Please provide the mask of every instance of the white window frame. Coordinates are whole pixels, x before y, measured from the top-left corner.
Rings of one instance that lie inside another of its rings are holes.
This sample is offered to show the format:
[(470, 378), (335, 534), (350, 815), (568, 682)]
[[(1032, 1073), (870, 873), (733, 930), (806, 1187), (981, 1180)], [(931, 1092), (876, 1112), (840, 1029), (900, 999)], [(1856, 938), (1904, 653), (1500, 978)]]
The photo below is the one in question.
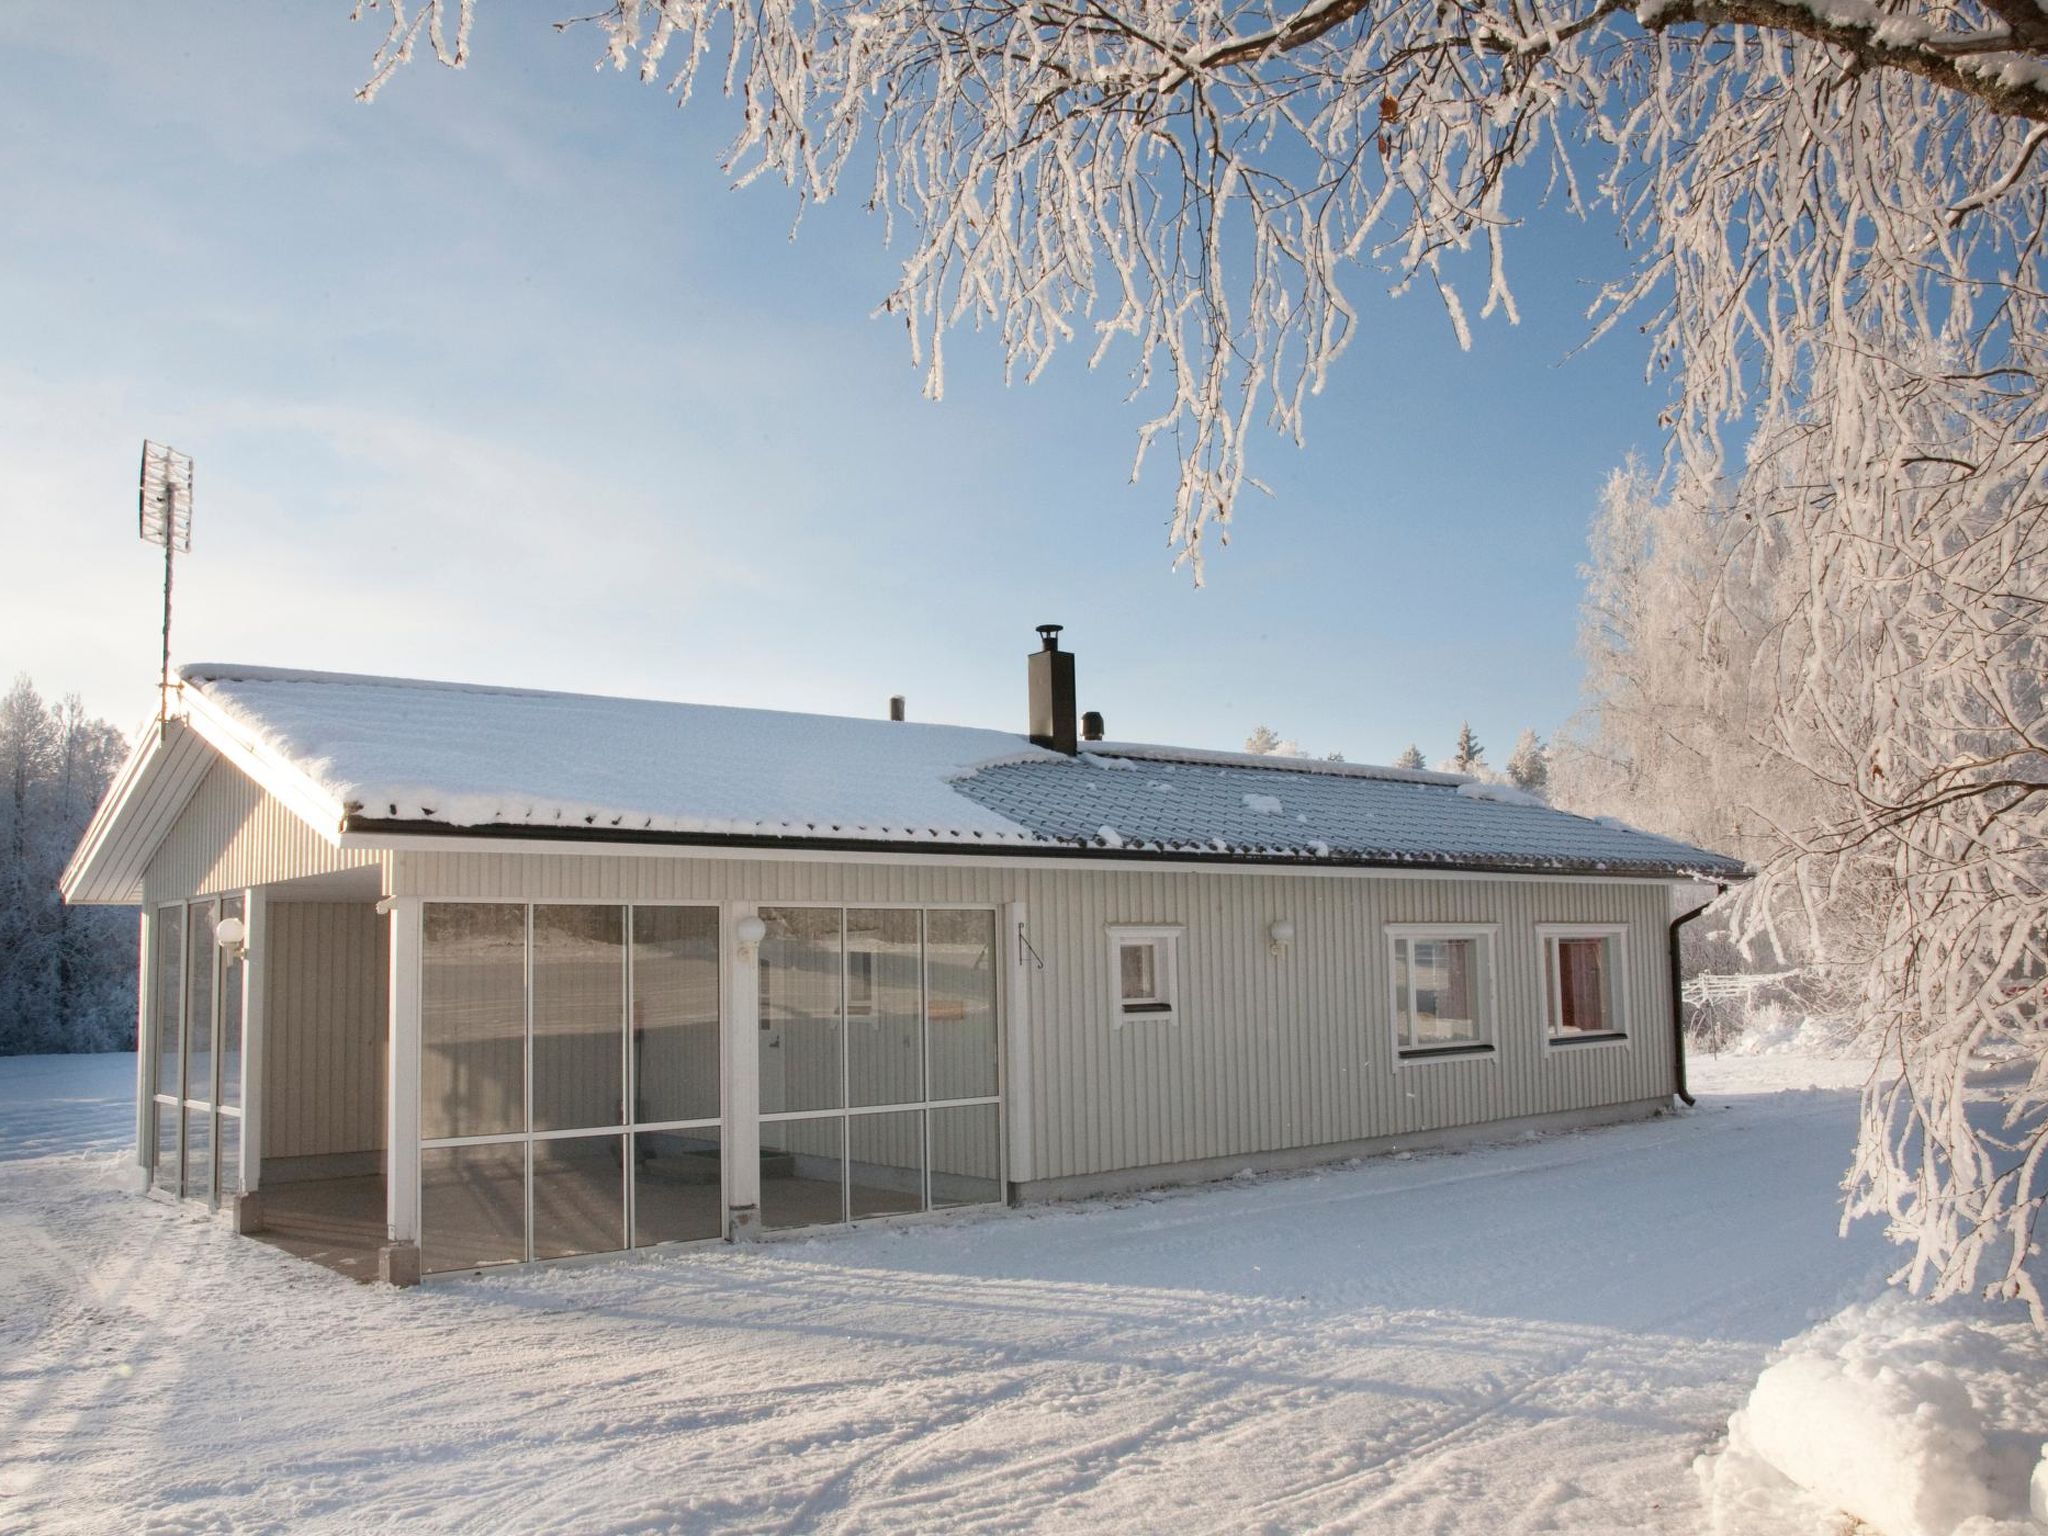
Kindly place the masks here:
[[(1109, 985), (1112, 1016), (1118, 1024), (1144, 1022), (1180, 1023), (1181, 1018), (1179, 964), (1180, 941), (1185, 929), (1180, 925), (1109, 925), (1108, 930)], [(1123, 998), (1121, 984), (1121, 953), (1125, 947), (1143, 943), (1156, 947), (1155, 969), (1160, 995), (1154, 1004), (1132, 1008)]]
[[(1633, 1038), (1625, 981), (1628, 971), (1628, 928), (1626, 924), (1538, 923), (1537, 928), (1545, 998), (1543, 1038), (1546, 1052), (1555, 1050), (1572, 1051), (1628, 1045)], [(1558, 939), (1593, 938), (1612, 941), (1609, 994), (1615, 1015), (1614, 1028), (1597, 1034), (1564, 1034), (1559, 1031), (1562, 1019), (1561, 966), (1554, 963), (1554, 944)]]
[[(1385, 923), (1383, 927), (1387, 976), (1388, 1028), (1393, 1060), (1397, 1069), (1454, 1061), (1498, 1060), (1501, 1017), (1499, 1002), (1499, 924), (1482, 923)], [(1479, 1039), (1475, 1044), (1429, 1048), (1404, 1048), (1402, 1041), (1403, 1002), (1395, 951), (1396, 941), (1471, 939), (1484, 944), (1485, 983), (1481, 994), (1485, 1009)]]

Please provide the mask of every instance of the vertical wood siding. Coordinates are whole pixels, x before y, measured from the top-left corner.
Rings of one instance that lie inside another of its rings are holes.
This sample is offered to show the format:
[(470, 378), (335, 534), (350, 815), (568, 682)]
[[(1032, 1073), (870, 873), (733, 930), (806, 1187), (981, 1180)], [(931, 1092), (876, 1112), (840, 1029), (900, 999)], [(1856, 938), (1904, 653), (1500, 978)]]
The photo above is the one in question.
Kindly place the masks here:
[(386, 856), (376, 852), (336, 849), (311, 830), (303, 821), (232, 765), (216, 759), (151, 860), (145, 878), (145, 900), (150, 903), (219, 893), (240, 888), (381, 865)]
[[(1578, 879), (1528, 881), (1300, 875), (1236, 870), (1205, 872), (803, 862), (505, 853), (399, 853), (387, 888), (431, 899), (888, 903), (1029, 903), (1032, 943), (1044, 966), (1030, 968), (1032, 1140), (1040, 1179), (1312, 1146), (1660, 1097), (1673, 1087), (1664, 946), (1668, 899), (1664, 886)], [(1393, 1052), (1385, 923), (1462, 922), (1497, 924), (1495, 1054), (1398, 1066)], [(1547, 1050), (1542, 955), (1536, 924), (1548, 922), (1626, 924), (1627, 1044)], [(1180, 1006), (1174, 1022), (1122, 1020), (1113, 1001), (1107, 929), (1114, 924), (1179, 925)], [(1267, 927), (1280, 917), (1294, 921), (1297, 939), (1283, 957), (1268, 953)]]
[(267, 951), (266, 1035), (263, 1068), (265, 1157), (317, 1156), (381, 1149), (385, 1139), (385, 1045), (387, 1026), (388, 923), (369, 904), (273, 901), (267, 906), (265, 940)]

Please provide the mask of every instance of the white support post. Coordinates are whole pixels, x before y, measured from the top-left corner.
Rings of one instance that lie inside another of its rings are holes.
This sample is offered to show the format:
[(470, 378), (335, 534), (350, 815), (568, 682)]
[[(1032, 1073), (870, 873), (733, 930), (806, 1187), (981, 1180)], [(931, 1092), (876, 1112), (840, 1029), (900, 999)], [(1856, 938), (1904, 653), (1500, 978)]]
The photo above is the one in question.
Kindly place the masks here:
[(154, 1127), (154, 1066), (156, 1051), (156, 1027), (153, 1015), (155, 990), (152, 954), (157, 925), (152, 910), (146, 903), (141, 910), (139, 929), (137, 1031), (137, 1075), (135, 1163), (140, 1175), (135, 1189), (146, 1192), (151, 1186), (155, 1148)]
[(268, 891), (259, 887), (243, 891), (245, 947), (241, 968), (243, 992), (242, 1015), (243, 1037), (239, 1102), (242, 1116), (240, 1187), (246, 1199), (260, 1193), (265, 1102), (263, 1094), (268, 962)]
[(380, 1276), (390, 1284), (416, 1284), (420, 1274), (419, 1238), (420, 1232), (419, 1189), (420, 1161), (419, 1079), (421, 1048), (422, 903), (417, 897), (391, 897), (384, 902), (390, 923), (388, 1004), (389, 1015), (385, 1176), (387, 1200), (387, 1242), (380, 1256)]
[(760, 1195), (759, 1072), (759, 978), (757, 945), (741, 945), (736, 937), (739, 920), (759, 915), (755, 902), (729, 902), (722, 905), (720, 937), (726, 1001), (723, 1025), (725, 1072), (723, 1151), (728, 1208), (727, 1236), (742, 1241), (758, 1230)]
[(1012, 1187), (1036, 1178), (1033, 1133), (1031, 978), (1037, 962), (1028, 941), (1028, 908), (1024, 902), (1011, 902), (1003, 908), (1005, 948), (1009, 958), (1003, 1012), (1006, 1047), (1004, 1067), (1004, 1113), (1007, 1129), (1007, 1177)]

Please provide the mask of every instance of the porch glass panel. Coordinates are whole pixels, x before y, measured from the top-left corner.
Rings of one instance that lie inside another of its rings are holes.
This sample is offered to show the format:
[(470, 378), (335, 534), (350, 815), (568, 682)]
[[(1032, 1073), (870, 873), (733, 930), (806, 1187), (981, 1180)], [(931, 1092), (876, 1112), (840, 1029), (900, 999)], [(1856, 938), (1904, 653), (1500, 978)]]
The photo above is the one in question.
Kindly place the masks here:
[[(156, 1065), (153, 1091), (173, 1098), (182, 1097), (181, 1063), (183, 998), (184, 909), (180, 904), (158, 908), (154, 933), (155, 991), (152, 1022), (155, 1030)], [(173, 1148), (170, 1182), (174, 1188), (177, 1181), (175, 1145), (175, 1130), (169, 1139)]]
[(632, 911), (632, 1045), (635, 1076), (633, 1121), (651, 1123), (717, 1118), (721, 1113), (720, 1050), (719, 914), (715, 908), (641, 906)]
[(536, 905), (533, 909), (532, 1129), (542, 1131), (593, 1128), (624, 1123), (623, 1060), (625, 1009), (624, 908), (616, 906)]
[(932, 1100), (991, 1097), (998, 1092), (995, 914), (989, 911), (933, 910), (927, 914), (929, 1052)]
[(771, 908), (759, 912), (767, 932), (759, 948), (759, 1103), (763, 1113), (836, 1108), (843, 1104), (841, 914), (837, 909)]
[(998, 1202), (1001, 1198), (1001, 1159), (998, 1106), (992, 1103), (930, 1110), (931, 1203), (934, 1209)]
[[(221, 955), (219, 1105), (237, 1108), (241, 1102), (242, 1051), (243, 1047), (244, 963), (240, 955)], [(223, 918), (243, 919), (243, 900), (235, 897), (222, 900), (221, 911)], [(227, 1154), (223, 1149), (222, 1158), (225, 1167)]]
[(513, 1143), (426, 1149), (421, 1152), (421, 1246), (423, 1270), (436, 1273), (518, 1261), (525, 1259), (525, 1144)]
[(912, 1111), (850, 1116), (848, 1127), (849, 1214), (851, 1219), (918, 1212), (924, 1209), (924, 1113)]
[(915, 910), (853, 908), (846, 912), (846, 1043), (849, 1104), (858, 1106), (914, 1103), (923, 1100), (923, 993), (919, 912)]
[(427, 903), (423, 913), (420, 1097), (421, 1136), (428, 1139), (521, 1132), (526, 1128), (525, 1059), (526, 1013), (525, 968), (526, 908), (516, 905), (444, 903)]
[(760, 1126), (760, 1212), (762, 1227), (772, 1230), (844, 1222), (844, 1116), (832, 1116), (765, 1123)]
[(212, 1049), (217, 946), (215, 940), (216, 910), (212, 902), (196, 902), (187, 908), (186, 1009), (184, 1096), (188, 1099), (209, 1103), (213, 1102)]
[(626, 1246), (623, 1136), (607, 1136), (536, 1140), (532, 1143), (532, 1183), (533, 1255), (536, 1260), (621, 1250)]
[(722, 1237), (724, 1217), (720, 1132), (716, 1127), (669, 1132), (639, 1132), (635, 1136), (634, 1246)]

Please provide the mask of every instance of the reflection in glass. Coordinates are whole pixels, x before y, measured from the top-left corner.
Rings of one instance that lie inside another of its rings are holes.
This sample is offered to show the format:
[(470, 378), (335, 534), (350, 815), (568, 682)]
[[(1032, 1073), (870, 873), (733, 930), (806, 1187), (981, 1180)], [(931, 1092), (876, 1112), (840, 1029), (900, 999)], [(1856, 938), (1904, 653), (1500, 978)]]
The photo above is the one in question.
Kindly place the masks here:
[(923, 1174), (923, 1112), (911, 1111), (849, 1117), (849, 1208), (852, 1219), (921, 1211), (924, 1207)]
[[(244, 964), (240, 955), (222, 954), (219, 1104), (238, 1107), (241, 1102)], [(239, 896), (222, 901), (222, 917), (240, 920), (243, 915), (243, 901)], [(223, 1166), (227, 1163), (226, 1152), (222, 1150)]]
[(843, 1119), (840, 1115), (818, 1118), (764, 1123), (760, 1127), (760, 1209), (762, 1226), (769, 1230), (843, 1222)]
[(533, 977), (532, 1059), (533, 1130), (538, 1131), (582, 1129), (623, 1123), (624, 909), (616, 906), (536, 905), (532, 913)]
[(179, 1142), (180, 1107), (174, 1102), (157, 1102), (152, 1105), (154, 1115), (155, 1157), (152, 1182), (154, 1188), (174, 1196), (179, 1193), (181, 1180)]
[(930, 1110), (931, 1203), (934, 1208), (998, 1202), (1002, 1197), (998, 1105), (988, 1104)]
[[(156, 983), (153, 1024), (156, 1032), (156, 1055), (155, 1092), (175, 1098), (181, 1095), (180, 1059), (183, 989), (184, 907), (175, 905), (158, 908), (155, 937)], [(175, 1185), (175, 1154), (171, 1178)], [(175, 1146), (175, 1131), (170, 1139)]]
[(431, 1139), (525, 1130), (525, 909), (517, 905), (434, 903), (423, 907), (421, 1136)]
[(840, 913), (837, 909), (764, 908), (759, 912), (767, 933), (759, 947), (759, 1079), (760, 1109), (765, 1113), (838, 1107), (842, 1102)]
[(997, 1093), (996, 962), (995, 914), (985, 911), (932, 910), (926, 916), (928, 958), (931, 1096), (934, 1100), (993, 1096)]
[(532, 1145), (533, 1257), (543, 1259), (619, 1250), (625, 1247), (625, 1197), (623, 1179), (623, 1136), (535, 1140)]
[(720, 1113), (720, 1085), (718, 912), (715, 908), (642, 906), (633, 909), (632, 1015), (636, 1124), (717, 1118)]
[(669, 1132), (639, 1132), (635, 1138), (635, 1157), (634, 1246), (722, 1237), (724, 1209), (721, 1175), (719, 1131), (714, 1128)]
[(222, 1112), (216, 1117), (217, 1135), (217, 1183), (219, 1193), (223, 1201), (241, 1193), (240, 1166), (240, 1141), (241, 1121), (239, 1115)]
[(185, 1163), (182, 1193), (187, 1199), (212, 1200), (212, 1166), (211, 1110), (193, 1108), (185, 1111)]
[(525, 1256), (525, 1146), (521, 1144), (424, 1149), (421, 1154), (421, 1242), (423, 1271), (440, 1272), (522, 1260)]
[(856, 1105), (913, 1103), (923, 1099), (922, 975), (919, 914), (916, 910), (855, 908), (846, 912), (846, 1033), (849, 1102)]
[(186, 975), (186, 1057), (184, 1097), (210, 1103), (213, 1097), (212, 1062), (213, 1006), (215, 974), (215, 908), (211, 902), (194, 903), (188, 908)]

